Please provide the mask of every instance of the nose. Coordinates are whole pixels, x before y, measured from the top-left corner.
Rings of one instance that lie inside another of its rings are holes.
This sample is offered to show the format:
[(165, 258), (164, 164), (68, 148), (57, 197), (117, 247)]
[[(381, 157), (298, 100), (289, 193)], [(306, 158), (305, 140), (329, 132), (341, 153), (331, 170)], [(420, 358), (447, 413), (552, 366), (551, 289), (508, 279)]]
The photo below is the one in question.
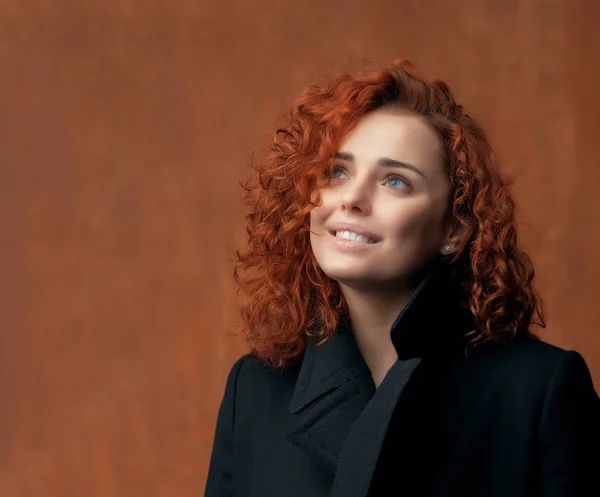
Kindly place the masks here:
[(348, 181), (344, 187), (340, 201), (340, 206), (342, 210), (355, 211), (366, 213), (370, 210), (371, 201), (371, 194), (365, 182), (354, 180), (356, 181)]

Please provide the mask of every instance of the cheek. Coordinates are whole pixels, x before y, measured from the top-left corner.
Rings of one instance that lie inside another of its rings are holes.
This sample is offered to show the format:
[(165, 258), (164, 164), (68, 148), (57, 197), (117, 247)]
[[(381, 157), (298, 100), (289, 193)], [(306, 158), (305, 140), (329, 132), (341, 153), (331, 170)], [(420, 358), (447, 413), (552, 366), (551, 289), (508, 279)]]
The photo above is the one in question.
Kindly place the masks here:
[[(310, 218), (311, 224), (316, 224), (324, 222), (324, 221), (331, 211), (331, 206), (332, 202), (328, 195), (321, 193), (319, 200), (319, 205), (311, 209), (310, 214)], [(313, 194), (312, 200), (313, 202), (316, 195), (317, 194)]]
[(440, 228), (441, 222), (432, 210), (430, 206), (413, 206), (415, 207), (404, 209), (398, 213), (390, 223), (391, 229), (395, 237), (403, 239), (410, 238), (417, 238), (421, 240), (437, 237)]
[(310, 211), (309, 216), (310, 237), (313, 239), (315, 235), (322, 233), (327, 216), (323, 208), (321, 207), (315, 207)]
[(321, 188), (317, 188), (311, 193), (310, 200), (313, 203), (320, 203), (322, 204), (327, 197), (328, 197), (327, 192), (325, 189)]
[(321, 219), (321, 208), (319, 207), (314, 207), (309, 213), (309, 219), (310, 223), (309, 223), (311, 227), (318, 225)]

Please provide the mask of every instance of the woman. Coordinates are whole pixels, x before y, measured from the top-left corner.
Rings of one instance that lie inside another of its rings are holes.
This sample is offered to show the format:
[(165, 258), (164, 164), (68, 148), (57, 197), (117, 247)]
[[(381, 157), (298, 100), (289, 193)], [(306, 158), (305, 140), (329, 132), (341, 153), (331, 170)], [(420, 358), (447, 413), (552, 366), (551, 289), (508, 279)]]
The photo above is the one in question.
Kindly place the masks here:
[(241, 306), (251, 353), (238, 360), (230, 372), (219, 415), (205, 496), (315, 497), (404, 496), (599, 496), (600, 402), (582, 355), (541, 342), (529, 327), (544, 324), (539, 301), (532, 288), (534, 271), (530, 259), (517, 245), (514, 202), (481, 127), (461, 109), (445, 82), (423, 80), (407, 62), (399, 61), (369, 75), (341, 74), (325, 88), (310, 87), (292, 108), (287, 126), (277, 131), (270, 153), (256, 167), (255, 183), (247, 187), (252, 212), (247, 216), (248, 250), (238, 255), (235, 277), (247, 298)]

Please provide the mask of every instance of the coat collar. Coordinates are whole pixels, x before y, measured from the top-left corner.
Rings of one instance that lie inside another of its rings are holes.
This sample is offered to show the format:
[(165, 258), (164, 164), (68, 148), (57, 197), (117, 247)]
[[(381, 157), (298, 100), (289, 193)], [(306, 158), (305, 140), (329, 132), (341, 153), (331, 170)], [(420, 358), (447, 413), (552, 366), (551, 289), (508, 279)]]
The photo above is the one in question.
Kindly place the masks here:
[(400, 359), (404, 360), (434, 356), (444, 356), (468, 345), (464, 335), (474, 327), (474, 316), (466, 306), (467, 294), (454, 277), (450, 266), (441, 264), (434, 267), (422, 281), (403, 310), (399, 313), (390, 330), (392, 341)]
[(360, 352), (357, 347), (350, 328), (343, 322), (338, 327), (332, 337), (321, 345), (316, 347), (317, 340), (311, 338), (307, 346), (294, 391), (290, 406), (290, 411), (295, 414), (312, 402), (330, 391), (344, 384), (356, 379), (362, 379), (363, 388), (374, 390), (375, 384), (369, 385), (370, 371)]
[[(430, 270), (418, 286), (408, 303), (396, 318), (390, 330), (391, 338), (400, 360), (406, 360), (447, 354), (459, 347), (465, 346), (464, 334), (472, 324), (472, 314), (462, 304), (465, 300), (464, 293), (451, 276), (448, 266), (439, 265)], [(309, 338), (290, 406), (290, 412), (296, 413), (329, 391), (358, 378), (362, 378), (363, 389), (375, 389), (370, 372), (356, 345), (350, 326), (346, 320), (342, 320), (330, 339), (317, 347), (318, 339)]]
[(298, 372), (290, 406), (293, 421), (287, 437), (292, 444), (336, 473), (331, 497), (364, 497), (367, 493), (376, 464), (394, 409), (417, 367), (427, 357), (449, 355), (452, 350), (459, 350), (471, 316), (460, 304), (461, 294), (443, 269), (432, 270), (423, 280), (404, 309), (398, 316), (390, 330), (392, 340), (399, 357), (377, 390), (368, 367), (358, 349), (348, 324), (344, 320), (330, 339), (319, 346), (311, 338)]

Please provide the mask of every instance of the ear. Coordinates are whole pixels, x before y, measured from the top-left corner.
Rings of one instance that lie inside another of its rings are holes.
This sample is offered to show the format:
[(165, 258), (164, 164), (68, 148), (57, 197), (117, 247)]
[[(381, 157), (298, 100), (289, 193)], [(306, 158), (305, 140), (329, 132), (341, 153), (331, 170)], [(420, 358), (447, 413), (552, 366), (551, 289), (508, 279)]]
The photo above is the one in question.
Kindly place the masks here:
[[(445, 234), (440, 247), (440, 251), (442, 255), (447, 256), (453, 255), (466, 241), (468, 234), (468, 229), (460, 223), (453, 217), (450, 217), (445, 224)], [(451, 250), (445, 250), (449, 246)]]

